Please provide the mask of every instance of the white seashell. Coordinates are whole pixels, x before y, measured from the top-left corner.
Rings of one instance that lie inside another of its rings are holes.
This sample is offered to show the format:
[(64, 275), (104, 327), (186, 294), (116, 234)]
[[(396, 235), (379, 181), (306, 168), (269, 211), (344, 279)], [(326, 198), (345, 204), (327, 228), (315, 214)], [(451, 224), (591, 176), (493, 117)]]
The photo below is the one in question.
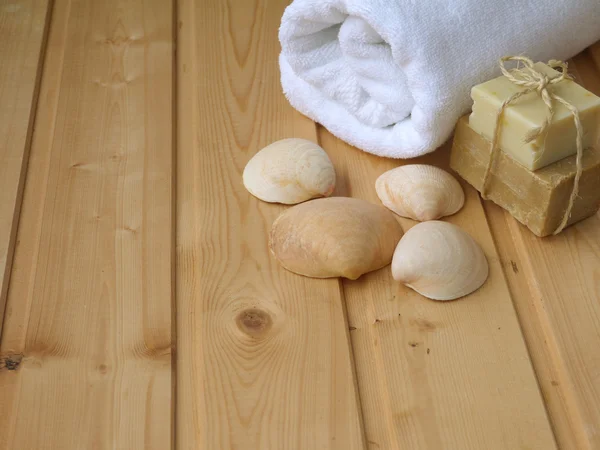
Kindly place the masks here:
[(420, 221), (434, 220), (458, 212), (464, 204), (464, 192), (458, 181), (446, 171), (434, 166), (419, 164), (401, 166), (386, 172), (379, 177), (376, 182), (376, 191), (383, 204), (400, 216)]
[(304, 139), (290, 138), (277, 141), (264, 148), (251, 158), (243, 171), (243, 182), (245, 187), (251, 194), (260, 199), (267, 202), (289, 204), (301, 203), (312, 198), (330, 196), (334, 190), (336, 178), (334, 168), (326, 152), (319, 145)]
[(335, 197), (314, 200), (292, 207), (279, 216), (273, 224), (270, 236), (269, 245), (271, 252), (283, 267), (292, 272), (314, 278), (344, 277), (350, 279), (356, 279), (363, 274), (388, 265), (391, 261), (394, 250), (402, 235), (402, 229), (392, 213), (383, 207), (359, 199)]
[(474, 239), (460, 228), (452, 224), (440, 221), (429, 221), (415, 225), (403, 236), (395, 250), (392, 263), (392, 274), (394, 279), (401, 282), (425, 297), (436, 300), (451, 300), (470, 294), (479, 288), (487, 279), (489, 270), (487, 260), (481, 248)]

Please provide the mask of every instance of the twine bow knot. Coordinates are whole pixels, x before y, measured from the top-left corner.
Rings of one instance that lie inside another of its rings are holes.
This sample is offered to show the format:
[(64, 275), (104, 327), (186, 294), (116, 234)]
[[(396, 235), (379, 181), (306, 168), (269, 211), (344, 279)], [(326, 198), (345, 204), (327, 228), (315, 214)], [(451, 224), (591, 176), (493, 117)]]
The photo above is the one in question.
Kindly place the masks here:
[[(499, 145), (499, 141), (502, 124), (501, 118), (507, 106), (523, 96), (536, 91), (547, 107), (547, 115), (541, 126), (532, 130), (525, 137), (525, 142), (529, 143), (541, 136), (545, 137), (554, 115), (554, 101), (558, 102), (567, 108), (573, 116), (576, 129), (576, 147), (577, 151), (576, 162), (576, 173), (573, 186), (568, 205), (560, 225), (553, 234), (558, 234), (564, 229), (571, 215), (573, 205), (578, 193), (580, 177), (582, 173), (583, 137), (583, 129), (577, 108), (561, 97), (550, 91), (550, 87), (564, 80), (571, 80), (572, 78), (568, 72), (567, 64), (563, 61), (549, 60), (548, 66), (555, 69), (562, 69), (556, 76), (549, 76), (535, 69), (533, 61), (525, 56), (508, 56), (500, 59), (500, 68), (504, 76), (514, 84), (524, 88), (504, 101), (498, 111), (496, 119), (491, 147), (490, 157), (485, 172), (481, 194), (483, 198), (487, 199), (486, 190)], [(523, 64), (522, 68), (518, 67), (509, 71), (504, 66), (505, 61), (516, 61)]]

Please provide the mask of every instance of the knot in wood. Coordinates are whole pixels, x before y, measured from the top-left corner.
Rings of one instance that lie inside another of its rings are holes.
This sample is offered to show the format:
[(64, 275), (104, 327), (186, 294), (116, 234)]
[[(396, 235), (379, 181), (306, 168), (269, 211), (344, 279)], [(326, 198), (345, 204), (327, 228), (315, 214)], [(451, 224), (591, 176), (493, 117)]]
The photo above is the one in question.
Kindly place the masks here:
[(8, 355), (0, 356), (0, 371), (4, 370), (13, 371), (18, 370), (21, 363), (23, 359), (23, 354), (12, 354)]
[(250, 308), (242, 311), (237, 315), (236, 322), (239, 329), (246, 334), (256, 337), (267, 333), (272, 326), (272, 318), (268, 312), (255, 308)]

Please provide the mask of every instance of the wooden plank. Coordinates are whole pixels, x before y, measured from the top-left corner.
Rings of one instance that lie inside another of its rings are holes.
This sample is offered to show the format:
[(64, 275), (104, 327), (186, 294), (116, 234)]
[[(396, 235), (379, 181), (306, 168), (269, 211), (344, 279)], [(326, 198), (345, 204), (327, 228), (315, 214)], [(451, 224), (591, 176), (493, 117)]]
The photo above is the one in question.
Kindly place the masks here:
[[(482, 288), (468, 297), (449, 303), (430, 301), (394, 281), (388, 267), (367, 275), (356, 281), (343, 281), (365, 424), (365, 431), (370, 449), (545, 449), (557, 448), (493, 241), (477, 193), (465, 185), (466, 203), (462, 211), (446, 220), (462, 227), (482, 245), (490, 264), (490, 277)], [(421, 162), (448, 168), (449, 145), (425, 157), (412, 160), (398, 161), (374, 157), (347, 145), (320, 128), (320, 142), (330, 155), (344, 183), (336, 193), (379, 203), (374, 187), (376, 178), (385, 171), (402, 164)], [(402, 227), (407, 231), (415, 222), (401, 218)]]
[(172, 199), (172, 154), (173, 7), (161, 0), (55, 0), (54, 8), (19, 229), (0, 352), (0, 449), (164, 449), (172, 447), (171, 323), (173, 230)]
[[(558, 441), (563, 449), (600, 449), (600, 356), (596, 350), (600, 347), (600, 277), (600, 216), (596, 215), (569, 228), (558, 236), (541, 239), (531, 234), (507, 213), (496, 205), (486, 202), (486, 212), (502, 259), (510, 262), (513, 269), (506, 272), (516, 306)], [(600, 42), (569, 62), (578, 82), (600, 96)]]
[(338, 280), (313, 280), (289, 273), (279, 266), (269, 254), (266, 238), (273, 220), (285, 207), (261, 202), (244, 191), (241, 174), (246, 163), (259, 149), (277, 139), (293, 136), (316, 140), (315, 124), (294, 111), (281, 93), (277, 60), (279, 49), (276, 35), (286, 0), (259, 0), (255, 2), (179, 1), (178, 66), (177, 279), (177, 446), (182, 449), (360, 449), (364, 448), (347, 328)]
[(0, 0), (0, 59), (2, 65), (0, 71), (0, 334), (2, 326), (20, 208), (37, 100), (47, 27), (50, 9), (49, 1), (25, 0), (17, 3), (7, 0)]

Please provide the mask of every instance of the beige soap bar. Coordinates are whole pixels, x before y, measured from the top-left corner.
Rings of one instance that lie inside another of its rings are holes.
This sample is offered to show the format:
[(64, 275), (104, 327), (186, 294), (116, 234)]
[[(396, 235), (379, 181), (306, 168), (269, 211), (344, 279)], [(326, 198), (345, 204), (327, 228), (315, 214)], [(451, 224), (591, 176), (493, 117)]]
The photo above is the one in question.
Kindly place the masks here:
[[(525, 143), (525, 137), (530, 131), (540, 127), (547, 115), (547, 108), (540, 96), (534, 92), (524, 96), (507, 106), (504, 112), (499, 147), (521, 164), (531, 170), (537, 170), (561, 159), (576, 153), (576, 130), (572, 114), (561, 104), (554, 102), (555, 114), (546, 138), (539, 137), (530, 143)], [(497, 113), (502, 103), (516, 93), (525, 89), (514, 84), (505, 77), (501, 76), (471, 88), (471, 96), (474, 102), (469, 121), (470, 127), (491, 141)], [(564, 80), (548, 88), (553, 93), (565, 99), (579, 110), (584, 132), (584, 148), (597, 146), (600, 124), (600, 98), (571, 80)], [(558, 75), (557, 71), (542, 63), (535, 63), (534, 68), (548, 75)]]
[[(487, 190), (488, 197), (497, 204), (505, 209), (520, 222), (527, 226), (533, 233), (541, 237), (552, 234), (559, 226), (564, 215), (573, 186), (576, 171), (575, 156), (568, 157), (535, 172), (528, 170), (502, 151), (498, 151), (495, 167), (491, 174)], [(490, 156), (490, 141), (480, 135), (469, 126), (467, 116), (463, 116), (456, 127), (451, 156), (451, 168), (480, 192), (486, 167)], [(579, 195), (575, 202), (568, 226), (594, 214), (600, 208), (600, 150), (591, 148), (584, 151), (583, 162), (584, 169), (579, 184)]]

